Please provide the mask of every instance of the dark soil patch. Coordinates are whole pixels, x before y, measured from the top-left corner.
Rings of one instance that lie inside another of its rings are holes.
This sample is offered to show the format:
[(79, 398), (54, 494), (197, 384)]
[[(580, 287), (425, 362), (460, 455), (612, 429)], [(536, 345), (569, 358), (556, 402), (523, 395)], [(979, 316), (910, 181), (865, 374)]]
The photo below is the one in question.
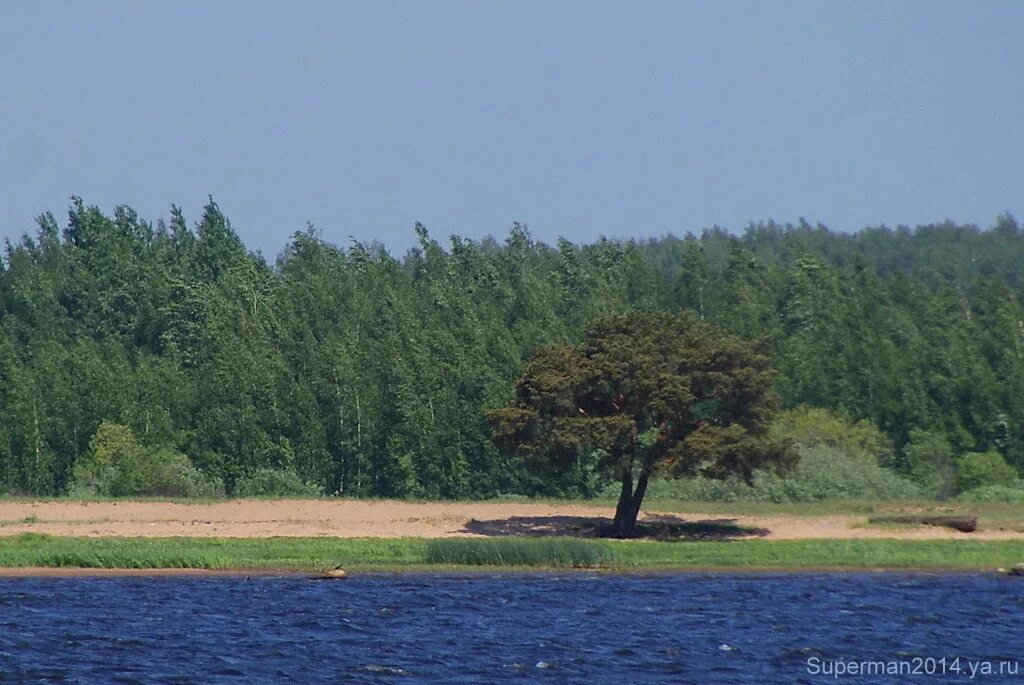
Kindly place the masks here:
[(613, 529), (609, 518), (569, 516), (515, 516), (502, 519), (484, 520), (471, 519), (464, 528), (465, 532), (490, 536), (618, 538), (668, 540), (724, 540), (754, 536), (763, 537), (769, 534), (769, 529), (740, 525), (735, 518), (704, 519), (692, 521), (672, 515), (663, 514), (646, 516), (631, 534), (625, 535)]

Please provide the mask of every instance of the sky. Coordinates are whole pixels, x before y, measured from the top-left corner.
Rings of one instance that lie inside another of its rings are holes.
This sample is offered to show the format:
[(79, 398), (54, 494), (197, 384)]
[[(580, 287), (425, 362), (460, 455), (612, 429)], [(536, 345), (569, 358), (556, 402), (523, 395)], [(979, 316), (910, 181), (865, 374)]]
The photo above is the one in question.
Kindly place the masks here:
[(211, 194), (249, 246), (272, 258), (309, 221), (332, 243), (378, 240), (399, 254), (414, 243), (413, 223), (421, 221), (436, 238), (503, 236), (514, 221), (526, 222), (537, 239), (659, 236), (719, 225), (735, 231), (760, 220), (821, 222), (836, 230), (950, 220), (987, 226), (1004, 210), (1024, 219), (1024, 3), (1020, 2), (544, 2), (179, 2), (76, 1), (5, 3), (0, 24), (0, 235), (17, 238), (46, 210), (64, 218), (72, 194), (107, 211), (126, 203), (151, 220), (166, 215), (174, 202), (194, 221)]

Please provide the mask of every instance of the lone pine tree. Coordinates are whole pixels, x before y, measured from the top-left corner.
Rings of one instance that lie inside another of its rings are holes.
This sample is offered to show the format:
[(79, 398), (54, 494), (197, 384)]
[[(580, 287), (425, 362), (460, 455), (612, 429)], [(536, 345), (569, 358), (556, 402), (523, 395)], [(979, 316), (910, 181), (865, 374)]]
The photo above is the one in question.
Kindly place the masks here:
[(625, 536), (635, 534), (638, 515), (650, 478), (656, 472), (672, 478), (697, 473), (719, 479), (734, 474), (749, 480), (756, 468), (773, 467), (780, 471), (792, 461), (788, 450), (768, 437), (768, 426), (778, 401), (772, 390), (774, 374), (762, 345), (731, 336), (691, 315), (637, 312), (601, 318), (589, 326), (579, 347), (553, 346), (538, 349), (517, 383), (513, 405), (487, 413), (498, 448), (523, 458), (529, 468), (544, 473), (572, 468), (582, 454), (596, 456), (602, 473), (622, 482), (612, 534)]

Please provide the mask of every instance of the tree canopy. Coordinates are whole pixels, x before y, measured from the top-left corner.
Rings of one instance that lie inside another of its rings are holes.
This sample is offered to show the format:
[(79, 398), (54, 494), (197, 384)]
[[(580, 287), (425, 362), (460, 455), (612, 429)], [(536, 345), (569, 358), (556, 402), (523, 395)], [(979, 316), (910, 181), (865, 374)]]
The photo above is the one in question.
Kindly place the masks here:
[(808, 405), (877, 427), (895, 451), (894, 467), (908, 474), (931, 468), (920, 435), (949, 446), (949, 458), (933, 467), (955, 471), (963, 454), (996, 451), (1019, 473), (1024, 463), (1024, 237), (1012, 217), (1000, 217), (990, 229), (944, 223), (916, 228), (874, 228), (847, 235), (804, 223), (753, 225), (737, 236), (718, 229), (683, 237), (548, 245), (534, 240), (524, 225), (514, 225), (502, 239), (438, 241), (422, 226), (416, 228), (417, 245), (400, 258), (373, 244), (332, 245), (311, 227), (295, 233), (275, 260), (246, 249), (228, 218), (212, 200), (194, 223), (173, 207), (164, 221), (148, 221), (126, 206), (107, 214), (75, 197), (64, 222), (47, 213), (21, 239), (7, 243), (0, 264), (0, 491), (51, 495), (71, 489), (76, 466), (88, 459), (91, 440), (104, 421), (129, 427), (140, 445), (183, 453), (211, 481), (223, 482), (227, 493), (270, 468), (330, 494), (401, 497), (481, 497), (504, 493), (579, 494), (594, 491), (596, 475), (584, 469), (546, 481), (494, 447), (485, 412), (508, 405), (535, 349), (552, 345), (578, 347), (590, 320), (627, 311), (688, 313), (737, 337), (766, 340), (763, 351), (778, 373), (772, 386), (786, 408)]
[(617, 534), (632, 533), (650, 478), (656, 470), (669, 476), (700, 475), (722, 478), (736, 473), (749, 481), (757, 468), (788, 466), (792, 461), (787, 450), (768, 435), (772, 414), (779, 402), (772, 389), (774, 375), (765, 349), (727, 334), (687, 313), (678, 315), (636, 312), (601, 318), (587, 328), (582, 343), (576, 347), (552, 346), (537, 351), (517, 385), (513, 406), (488, 413), (497, 444), (507, 452), (524, 457), (533, 470), (563, 472), (576, 468), (581, 460), (594, 456), (598, 469), (620, 480), (621, 492), (613, 525)]

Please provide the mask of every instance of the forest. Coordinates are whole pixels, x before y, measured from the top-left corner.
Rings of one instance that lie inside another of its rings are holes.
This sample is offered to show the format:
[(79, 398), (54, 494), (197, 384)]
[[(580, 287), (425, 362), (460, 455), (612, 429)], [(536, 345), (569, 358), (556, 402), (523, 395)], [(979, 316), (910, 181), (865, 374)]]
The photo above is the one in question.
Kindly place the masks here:
[[(595, 317), (636, 310), (675, 312), (686, 310), (736, 336), (766, 342), (783, 406), (777, 428), (804, 446), (801, 463), (840, 479), (852, 457), (837, 455), (837, 443), (896, 494), (946, 498), (982, 485), (1022, 493), (1019, 478), (1024, 466), (1024, 238), (1012, 216), (1000, 215), (990, 228), (948, 223), (840, 233), (820, 225), (760, 223), (734, 235), (718, 227), (683, 236), (548, 245), (533, 239), (526, 226), (515, 223), (502, 239), (440, 241), (416, 224), (417, 246), (398, 258), (377, 244), (331, 245), (312, 227), (294, 234), (276, 260), (248, 250), (212, 198), (196, 223), (173, 206), (166, 221), (148, 222), (124, 205), (108, 215), (74, 197), (65, 223), (46, 213), (18, 242), (8, 241), (0, 266), (0, 493), (56, 495), (85, 491), (112, 495), (146, 491), (146, 479), (158, 478), (152, 494), (257, 494), (298, 488), (305, 493), (368, 497), (475, 498), (503, 495), (589, 495), (605, 487), (585, 471), (558, 481), (540, 479), (494, 447), (486, 413), (507, 404), (526, 362), (540, 345), (576, 342)], [(680, 497), (740, 498), (751, 484), (696, 478), (675, 486)], [(799, 498), (799, 481), (767, 476), (757, 482), (780, 498)], [(122, 454), (118, 473), (111, 471), (110, 454)]]

